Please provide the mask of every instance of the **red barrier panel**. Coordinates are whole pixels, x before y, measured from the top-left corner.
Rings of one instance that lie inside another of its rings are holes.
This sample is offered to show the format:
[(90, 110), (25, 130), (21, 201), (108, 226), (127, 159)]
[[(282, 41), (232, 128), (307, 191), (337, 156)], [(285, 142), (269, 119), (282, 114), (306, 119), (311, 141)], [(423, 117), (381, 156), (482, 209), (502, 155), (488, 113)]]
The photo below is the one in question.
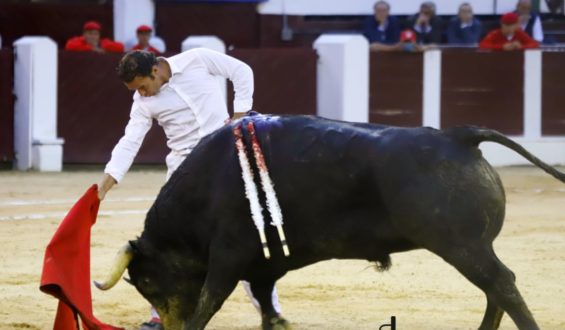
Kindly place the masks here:
[(0, 4), (0, 34), (2, 37), (2, 43), (4, 47), (11, 47), (14, 41), (24, 36), (47, 36), (51, 38), (58, 44), (59, 48), (64, 48), (66, 41), (71, 37), (82, 34), (82, 28), (85, 21), (92, 20), (98, 21), (103, 25), (102, 37), (113, 38), (113, 9), (111, 1), (104, 4), (74, 3), (70, 4), (58, 3), (6, 3)]
[[(58, 135), (65, 139), (63, 158), (64, 163), (103, 163), (109, 160), (112, 149), (122, 136), (129, 117), (133, 93), (127, 89), (115, 74), (115, 68), (121, 56), (117, 54), (102, 54), (59, 51), (59, 62), (58, 119)], [(155, 124), (147, 135), (135, 163), (164, 163), (164, 157), (168, 151), (166, 147), (164, 134), (161, 128)]]
[(0, 134), (0, 163), (6, 162), (10, 162), (14, 160), (14, 98), (12, 90), (13, 90), (13, 52), (11, 48), (0, 50)]
[[(58, 128), (58, 135), (65, 139), (63, 158), (65, 163), (103, 163), (108, 161), (113, 147), (122, 135), (129, 116), (132, 99), (132, 94), (115, 75), (115, 68), (122, 55), (110, 54), (80, 53), (61, 51), (59, 55)], [(316, 110), (316, 53), (310, 49), (248, 49), (231, 51), (230, 54), (245, 61), (254, 69), (255, 77), (254, 109), (264, 113), (281, 114), (314, 114)], [(163, 163), (168, 150), (162, 129), (155, 123), (148, 134), (136, 159), (136, 163)], [(232, 108), (233, 96), (230, 91), (228, 105)]]
[(523, 52), (490, 52), (462, 50), (442, 51), (441, 127), (450, 127), (465, 124), (483, 126), (498, 130), (504, 134), (519, 135), (523, 134), (523, 116), (524, 56)]
[(259, 47), (259, 16), (256, 11), (256, 4), (250, 3), (157, 3), (155, 20), (158, 35), (164, 38), (167, 43), (168, 51), (180, 52), (182, 41), (190, 35), (214, 35), (223, 40), (228, 46), (243, 47)]
[[(253, 68), (255, 84), (254, 103), (254, 109), (262, 113), (279, 114), (316, 114), (316, 80), (317, 54), (313, 49), (295, 48), (278, 48), (276, 49), (237, 49), (227, 53), (245, 62)], [(230, 111), (232, 111), (233, 88), (229, 86), (228, 90)]]
[(382, 52), (370, 52), (370, 81), (369, 104), (369, 122), (397, 126), (422, 126), (422, 110), (423, 88), (422, 84), (423, 76), (423, 57), (422, 53)]
[(565, 52), (544, 52), (542, 62), (542, 135), (548, 136), (565, 135)]

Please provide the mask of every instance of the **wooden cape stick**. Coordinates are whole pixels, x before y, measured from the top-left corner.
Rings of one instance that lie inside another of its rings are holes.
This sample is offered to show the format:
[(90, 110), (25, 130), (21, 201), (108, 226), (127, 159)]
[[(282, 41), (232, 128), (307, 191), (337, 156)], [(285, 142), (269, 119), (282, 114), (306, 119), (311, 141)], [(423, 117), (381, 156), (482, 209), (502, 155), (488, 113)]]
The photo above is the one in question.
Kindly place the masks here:
[(242, 137), (241, 124), (233, 128), (233, 133), (236, 139), (236, 146), (239, 160), (242, 171), (242, 176), (244, 183), (246, 196), (249, 201), (253, 221), (259, 233), (259, 234), (265, 259), (270, 259), (270, 254), (267, 243), (264, 226), (264, 219), (262, 213), (262, 208), (259, 199), (257, 189), (254, 180), (254, 176), (249, 163)]
[(283, 228), (283, 220), (282, 213), (274, 188), (274, 186), (268, 172), (263, 153), (258, 140), (253, 122), (249, 121), (248, 126), (248, 130), (251, 136), (252, 146), (260, 177), (263, 189), (266, 195), (267, 203), (267, 207), (271, 216), (272, 220), (271, 224), (277, 227), (283, 250), (285, 256), (289, 256), (290, 254)]

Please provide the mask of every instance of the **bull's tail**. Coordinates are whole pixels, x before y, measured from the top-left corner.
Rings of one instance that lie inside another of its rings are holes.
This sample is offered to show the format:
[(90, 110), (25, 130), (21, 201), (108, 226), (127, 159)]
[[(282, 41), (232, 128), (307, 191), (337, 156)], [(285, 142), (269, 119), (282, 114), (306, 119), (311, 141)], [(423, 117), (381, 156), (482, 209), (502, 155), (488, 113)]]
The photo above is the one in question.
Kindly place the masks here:
[(466, 126), (464, 127), (458, 127), (447, 130), (446, 132), (461, 142), (477, 146), (482, 142), (494, 142), (502, 145), (518, 153), (529, 161), (565, 184), (565, 173), (559, 171), (541, 160), (532, 154), (520, 145), (497, 131), (485, 128), (470, 126)]

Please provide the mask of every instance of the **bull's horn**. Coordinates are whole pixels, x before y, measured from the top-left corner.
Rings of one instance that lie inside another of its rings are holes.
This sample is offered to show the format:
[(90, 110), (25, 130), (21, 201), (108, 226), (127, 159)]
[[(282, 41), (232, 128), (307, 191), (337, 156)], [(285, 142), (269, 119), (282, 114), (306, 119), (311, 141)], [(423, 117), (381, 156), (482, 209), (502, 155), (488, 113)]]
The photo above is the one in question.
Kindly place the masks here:
[(133, 251), (131, 246), (128, 242), (120, 249), (116, 256), (112, 267), (109, 273), (104, 282), (100, 283), (96, 281), (93, 282), (97, 288), (101, 290), (107, 290), (111, 288), (118, 282), (122, 275), (125, 271), (133, 257)]

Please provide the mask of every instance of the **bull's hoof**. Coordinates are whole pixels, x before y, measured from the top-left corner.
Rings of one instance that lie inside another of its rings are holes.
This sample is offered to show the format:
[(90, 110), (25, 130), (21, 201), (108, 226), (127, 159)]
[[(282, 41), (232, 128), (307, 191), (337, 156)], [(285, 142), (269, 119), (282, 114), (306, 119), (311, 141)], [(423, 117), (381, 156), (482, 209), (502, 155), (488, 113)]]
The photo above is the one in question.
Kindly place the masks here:
[(292, 328), (289, 322), (283, 318), (279, 317), (274, 317), (270, 318), (265, 318), (263, 319), (262, 328), (264, 330), (291, 330)]

